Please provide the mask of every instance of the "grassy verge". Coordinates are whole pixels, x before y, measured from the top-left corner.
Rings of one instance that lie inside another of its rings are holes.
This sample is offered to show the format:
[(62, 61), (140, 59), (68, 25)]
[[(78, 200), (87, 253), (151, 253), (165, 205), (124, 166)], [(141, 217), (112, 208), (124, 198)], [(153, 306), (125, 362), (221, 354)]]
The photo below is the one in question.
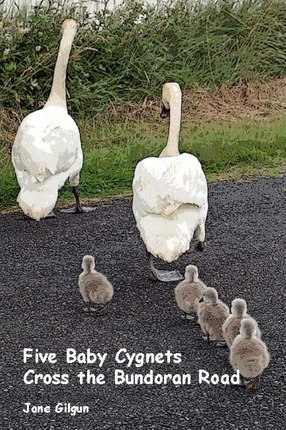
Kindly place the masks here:
[[(197, 156), (202, 164), (208, 180), (231, 178), (238, 178), (241, 174), (248, 175), (260, 173), (275, 175), (284, 168), (286, 159), (286, 150), (285, 121), (282, 117), (271, 121), (260, 123), (244, 120), (238, 122), (226, 121), (217, 121), (196, 125), (189, 121), (183, 122), (181, 136), (181, 152), (189, 152)], [(81, 177), (81, 189), (82, 197), (86, 199), (100, 198), (113, 195), (131, 193), (131, 184), (135, 166), (138, 161), (149, 156), (157, 156), (166, 142), (168, 124), (164, 122), (151, 123), (147, 122), (107, 123), (100, 125), (94, 125), (83, 121), (79, 124), (82, 131), (82, 139), (85, 159)], [(3, 209), (15, 204), (18, 191), (18, 185), (8, 155), (7, 146), (4, 154), (3, 148), (1, 159), (6, 161), (2, 165), (0, 181), (0, 208)], [(72, 197), (70, 188), (66, 185), (60, 192), (60, 203), (69, 201)]]

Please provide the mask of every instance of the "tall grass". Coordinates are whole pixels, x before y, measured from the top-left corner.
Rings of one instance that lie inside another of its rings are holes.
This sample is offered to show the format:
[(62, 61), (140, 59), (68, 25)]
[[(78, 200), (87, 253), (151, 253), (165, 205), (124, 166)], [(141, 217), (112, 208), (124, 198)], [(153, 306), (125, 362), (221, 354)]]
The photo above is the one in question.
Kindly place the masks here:
[(49, 6), (41, 5), (28, 13), (23, 9), (18, 10), (12, 18), (0, 9), (0, 106), (30, 111), (42, 105), (49, 93), (60, 35), (60, 24), (65, 17), (74, 17), (80, 22), (80, 29), (76, 37), (68, 72), (68, 88), (71, 95), (69, 103), (70, 111), (78, 116), (92, 116), (112, 105), (116, 106), (125, 101), (133, 102), (159, 94), (163, 81), (178, 81), (183, 89), (200, 87), (212, 90), (224, 84), (230, 86), (240, 81), (265, 80), (285, 76), (285, 60), (286, 33), (285, 28), (286, 4), (284, 0), (221, 0), (203, 3), (184, 0), (160, 2), (157, 6), (142, 5), (127, 1), (119, 8), (110, 11), (107, 7), (92, 18), (79, 13), (75, 7), (67, 10), (58, 1), (50, 0)]

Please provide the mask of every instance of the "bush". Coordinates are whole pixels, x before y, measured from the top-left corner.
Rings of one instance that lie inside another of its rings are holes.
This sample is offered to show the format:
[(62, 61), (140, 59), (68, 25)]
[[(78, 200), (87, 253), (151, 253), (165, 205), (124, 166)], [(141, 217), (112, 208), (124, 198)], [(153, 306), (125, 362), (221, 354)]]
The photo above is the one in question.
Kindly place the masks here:
[(284, 0), (244, 0), (240, 2), (229, 0), (201, 4), (186, 0), (160, 2), (158, 6), (138, 5), (127, 2), (113, 11), (106, 8), (90, 19), (87, 14), (81, 14), (74, 6), (70, 9), (63, 8), (59, 2), (50, 0), (49, 5), (36, 7), (29, 13), (23, 8), (12, 16), (0, 10), (0, 106), (30, 111), (41, 106), (48, 98), (60, 37), (60, 23), (67, 17), (73, 17), (79, 21), (80, 27), (75, 40), (68, 72), (68, 88), (71, 95), (69, 106), (71, 112), (76, 115), (91, 116), (103, 111), (112, 104), (116, 106), (125, 101), (134, 102), (160, 94), (163, 81), (178, 81), (184, 90), (199, 87), (212, 90), (224, 85), (231, 86), (239, 81), (266, 80), (285, 76), (285, 53), (286, 39), (285, 24), (286, 8)]

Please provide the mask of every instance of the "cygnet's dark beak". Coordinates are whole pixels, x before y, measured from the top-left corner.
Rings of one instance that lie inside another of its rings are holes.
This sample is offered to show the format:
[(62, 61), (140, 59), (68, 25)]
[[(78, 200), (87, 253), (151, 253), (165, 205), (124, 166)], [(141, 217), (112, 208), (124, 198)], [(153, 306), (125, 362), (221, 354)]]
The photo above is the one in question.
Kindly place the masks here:
[(166, 108), (164, 104), (162, 102), (160, 117), (164, 119), (170, 116), (170, 108)]
[(203, 302), (204, 301), (203, 296), (199, 301), (199, 303)]

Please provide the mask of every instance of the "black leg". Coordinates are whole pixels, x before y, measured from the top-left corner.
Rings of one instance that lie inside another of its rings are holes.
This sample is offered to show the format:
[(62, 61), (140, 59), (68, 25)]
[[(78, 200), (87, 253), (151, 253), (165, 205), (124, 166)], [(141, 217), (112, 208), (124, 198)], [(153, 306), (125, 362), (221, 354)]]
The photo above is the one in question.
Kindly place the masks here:
[(91, 302), (89, 301), (83, 301), (83, 308), (82, 308), (85, 313), (87, 316), (90, 315), (91, 311)]
[(73, 187), (73, 193), (75, 197), (76, 203), (76, 207), (75, 212), (77, 213), (81, 213), (83, 212), (80, 201), (80, 193), (79, 188), (80, 187), (77, 186)]
[(60, 212), (67, 213), (80, 214), (90, 212), (96, 210), (96, 208), (94, 207), (82, 207), (80, 201), (80, 194), (79, 187), (77, 186), (73, 186), (72, 189), (75, 199), (76, 204), (74, 208), (61, 209)]
[(261, 376), (260, 374), (257, 378), (257, 388), (258, 390), (260, 386), (260, 382)]
[(210, 341), (210, 337), (208, 332), (207, 334), (203, 335), (203, 338), (209, 345)]
[(83, 306), (82, 308), (85, 313), (89, 313), (89, 307), (90, 303), (87, 301), (83, 301)]
[(205, 249), (206, 243), (205, 241), (201, 242), (198, 242), (196, 249), (199, 251), (203, 251)]
[(103, 307), (98, 313), (98, 315), (102, 316), (106, 316), (107, 315), (109, 310), (109, 306), (110, 302), (107, 303), (107, 304), (103, 306)]

